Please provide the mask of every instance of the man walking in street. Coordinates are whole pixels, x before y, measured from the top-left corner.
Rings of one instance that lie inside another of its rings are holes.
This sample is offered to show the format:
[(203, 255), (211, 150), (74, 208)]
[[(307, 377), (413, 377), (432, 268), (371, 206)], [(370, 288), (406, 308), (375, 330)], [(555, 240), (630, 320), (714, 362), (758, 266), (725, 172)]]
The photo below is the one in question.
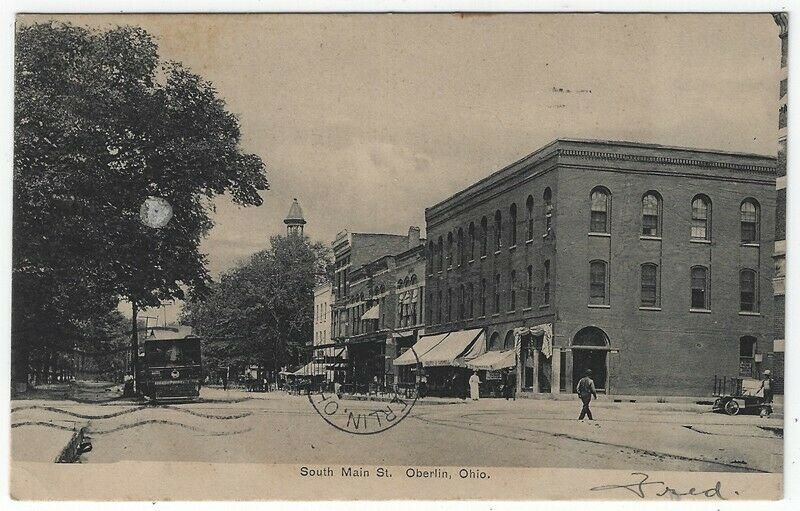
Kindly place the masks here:
[(597, 399), (596, 389), (593, 381), (591, 377), (592, 373), (591, 369), (587, 369), (584, 377), (579, 380), (576, 389), (578, 395), (583, 404), (582, 409), (580, 413), (579, 420), (583, 420), (587, 415), (589, 420), (593, 420), (592, 414), (589, 407), (592, 396)]

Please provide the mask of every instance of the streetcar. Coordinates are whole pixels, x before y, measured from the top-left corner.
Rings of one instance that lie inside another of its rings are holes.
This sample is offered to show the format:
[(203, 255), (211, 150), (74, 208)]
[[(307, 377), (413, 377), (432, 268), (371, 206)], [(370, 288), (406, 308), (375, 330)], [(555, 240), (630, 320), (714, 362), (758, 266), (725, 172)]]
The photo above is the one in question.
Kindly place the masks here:
[(201, 386), (202, 376), (201, 338), (193, 336), (187, 336), (183, 338), (171, 339), (150, 339), (144, 341), (144, 355), (140, 362), (139, 388), (143, 396), (154, 402), (186, 400), (193, 400), (198, 399)]

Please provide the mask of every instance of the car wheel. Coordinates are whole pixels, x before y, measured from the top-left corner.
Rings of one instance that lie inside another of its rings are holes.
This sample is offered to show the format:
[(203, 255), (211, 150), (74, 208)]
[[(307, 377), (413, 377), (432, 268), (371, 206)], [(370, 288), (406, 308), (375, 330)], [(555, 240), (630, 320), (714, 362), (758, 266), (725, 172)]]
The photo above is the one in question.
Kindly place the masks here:
[(725, 412), (729, 415), (734, 416), (738, 414), (740, 410), (740, 407), (738, 403), (734, 400), (729, 400), (725, 405)]

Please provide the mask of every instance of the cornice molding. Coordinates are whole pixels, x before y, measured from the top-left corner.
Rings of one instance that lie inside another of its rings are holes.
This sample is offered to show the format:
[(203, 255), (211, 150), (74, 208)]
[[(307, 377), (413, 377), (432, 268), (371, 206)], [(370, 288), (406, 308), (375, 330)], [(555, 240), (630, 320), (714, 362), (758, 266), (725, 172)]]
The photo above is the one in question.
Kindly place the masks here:
[(668, 156), (663, 156), (641, 155), (621, 153), (560, 148), (556, 152), (561, 156), (566, 156), (576, 158), (601, 160), (616, 161), (631, 161), (639, 163), (653, 163), (665, 165), (715, 168), (719, 168), (771, 175), (775, 174), (775, 167), (749, 164), (727, 162), (702, 160), (687, 158), (679, 158)]

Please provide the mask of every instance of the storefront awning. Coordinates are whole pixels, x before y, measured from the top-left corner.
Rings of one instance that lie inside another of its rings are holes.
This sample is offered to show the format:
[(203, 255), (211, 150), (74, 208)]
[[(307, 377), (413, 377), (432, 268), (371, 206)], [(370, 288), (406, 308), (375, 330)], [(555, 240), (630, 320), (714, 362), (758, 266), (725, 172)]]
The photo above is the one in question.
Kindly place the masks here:
[(422, 356), (430, 351), (445, 339), (450, 333), (437, 334), (422, 337), (408, 350), (393, 361), (393, 365), (397, 366), (408, 365), (415, 365)]
[(379, 309), (379, 305), (375, 305), (362, 315), (361, 320), (378, 320), (380, 317)]
[(507, 350), (503, 351), (490, 351), (471, 360), (466, 362), (466, 366), (475, 370), (489, 370), (494, 371), (506, 368), (514, 367), (516, 364), (514, 350)]
[(463, 367), (466, 361), (473, 359), (485, 353), (486, 347), (485, 335), (483, 329), (473, 329), (467, 330), (450, 332), (443, 341), (439, 343), (426, 353), (420, 356), (419, 359), (423, 366), (427, 367), (432, 366), (448, 366)]
[(317, 376), (325, 374), (325, 369), (324, 364), (310, 362), (292, 374), (296, 376)]

